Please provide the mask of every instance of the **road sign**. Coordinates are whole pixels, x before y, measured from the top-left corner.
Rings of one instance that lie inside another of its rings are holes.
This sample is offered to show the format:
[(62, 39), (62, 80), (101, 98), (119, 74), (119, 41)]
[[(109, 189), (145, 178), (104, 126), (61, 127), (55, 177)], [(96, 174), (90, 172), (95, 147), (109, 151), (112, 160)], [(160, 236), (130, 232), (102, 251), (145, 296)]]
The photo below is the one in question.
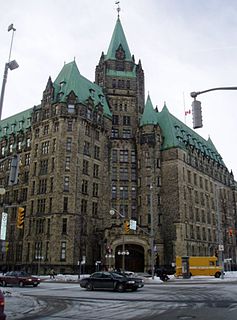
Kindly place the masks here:
[(137, 221), (133, 220), (130, 220), (130, 229), (132, 230), (136, 230), (137, 225)]

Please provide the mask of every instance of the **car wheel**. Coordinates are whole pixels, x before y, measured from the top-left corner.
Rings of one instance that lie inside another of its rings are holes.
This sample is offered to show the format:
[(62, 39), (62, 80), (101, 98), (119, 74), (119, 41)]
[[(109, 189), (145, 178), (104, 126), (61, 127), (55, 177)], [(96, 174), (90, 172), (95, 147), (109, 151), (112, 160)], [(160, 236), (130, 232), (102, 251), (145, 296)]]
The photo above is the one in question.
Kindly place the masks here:
[(23, 281), (20, 281), (19, 283), (19, 287), (23, 287), (24, 285)]
[(86, 288), (88, 291), (92, 291), (94, 289), (92, 283), (88, 283), (86, 284)]
[(216, 272), (215, 274), (215, 278), (220, 278), (221, 274), (220, 272)]
[(5, 287), (7, 286), (6, 280), (5, 282), (3, 279), (2, 284), (2, 286)]
[(124, 284), (123, 283), (119, 283), (117, 286), (117, 291), (120, 292), (124, 292), (125, 290)]
[(38, 286), (38, 282), (37, 284), (33, 284), (33, 287), (37, 287)]
[(138, 288), (136, 287), (131, 289), (133, 290), (131, 291), (137, 291)]

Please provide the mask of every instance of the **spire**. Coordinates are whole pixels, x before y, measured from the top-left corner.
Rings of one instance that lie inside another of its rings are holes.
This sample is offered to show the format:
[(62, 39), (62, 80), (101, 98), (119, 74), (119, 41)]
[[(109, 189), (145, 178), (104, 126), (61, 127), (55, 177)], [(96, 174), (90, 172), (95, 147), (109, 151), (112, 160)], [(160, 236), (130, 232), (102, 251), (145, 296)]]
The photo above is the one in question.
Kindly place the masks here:
[(149, 93), (148, 94), (148, 95), (144, 110), (143, 114), (140, 121), (140, 125), (157, 124), (158, 122), (157, 116), (157, 112), (155, 110), (151, 101)]
[(119, 14), (118, 15), (117, 21), (112, 35), (112, 36), (110, 44), (108, 49), (107, 54), (105, 57), (105, 60), (109, 60), (109, 59), (113, 60), (120, 59), (120, 60), (133, 61), (124, 32), (120, 21)]

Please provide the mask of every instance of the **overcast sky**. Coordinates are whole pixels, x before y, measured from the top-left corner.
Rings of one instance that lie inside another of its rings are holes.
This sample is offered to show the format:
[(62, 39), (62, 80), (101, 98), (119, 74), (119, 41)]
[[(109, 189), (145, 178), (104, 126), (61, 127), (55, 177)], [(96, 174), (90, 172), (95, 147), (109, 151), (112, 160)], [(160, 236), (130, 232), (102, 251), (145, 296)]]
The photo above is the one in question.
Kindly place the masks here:
[[(120, 0), (120, 17), (130, 50), (135, 57), (136, 64), (140, 58), (144, 69), (146, 96), (149, 91), (154, 106), (161, 110), (165, 101), (169, 111), (192, 128), (192, 115), (184, 117), (184, 111), (191, 108), (192, 99), (189, 93), (217, 87), (237, 86), (237, 0)], [(75, 59), (81, 74), (94, 82), (94, 72), (102, 51), (107, 52), (117, 17), (115, 1), (111, 0), (8, 0), (0, 0), (0, 75), (2, 80), (5, 64), (8, 60), (12, 33), (7, 31), (9, 25), (13, 22), (15, 29), (11, 60), (15, 59), (20, 67), (13, 71), (9, 70), (5, 94), (2, 119), (39, 104), (49, 76), (55, 80), (63, 65)], [(237, 91), (215, 91), (200, 95), (198, 99), (202, 102), (204, 128), (196, 130), (205, 140), (210, 136), (229, 170), (233, 170), (236, 180), (237, 176), (237, 132), (236, 128), (237, 118)]]

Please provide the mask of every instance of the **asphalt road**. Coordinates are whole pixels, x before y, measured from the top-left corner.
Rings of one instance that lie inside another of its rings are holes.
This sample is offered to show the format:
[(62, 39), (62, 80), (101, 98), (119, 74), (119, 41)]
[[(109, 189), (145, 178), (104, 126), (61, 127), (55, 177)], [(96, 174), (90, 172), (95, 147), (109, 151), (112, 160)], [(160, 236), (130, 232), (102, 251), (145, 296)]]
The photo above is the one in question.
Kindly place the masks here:
[(11, 292), (11, 296), (6, 297), (6, 313), (9, 320), (19, 319), (30, 320), (66, 320), (70, 319), (91, 320), (119, 320), (124, 319), (135, 320), (178, 320), (187, 320), (191, 319), (200, 320), (236, 320), (237, 316), (237, 281), (224, 281), (220, 279), (217, 281), (180, 281), (152, 284), (146, 284), (145, 287), (135, 292), (127, 292), (123, 293), (98, 291), (87, 291), (79, 287), (78, 283), (41, 283), (39, 287), (35, 288), (21, 288), (15, 287), (6, 289)]

